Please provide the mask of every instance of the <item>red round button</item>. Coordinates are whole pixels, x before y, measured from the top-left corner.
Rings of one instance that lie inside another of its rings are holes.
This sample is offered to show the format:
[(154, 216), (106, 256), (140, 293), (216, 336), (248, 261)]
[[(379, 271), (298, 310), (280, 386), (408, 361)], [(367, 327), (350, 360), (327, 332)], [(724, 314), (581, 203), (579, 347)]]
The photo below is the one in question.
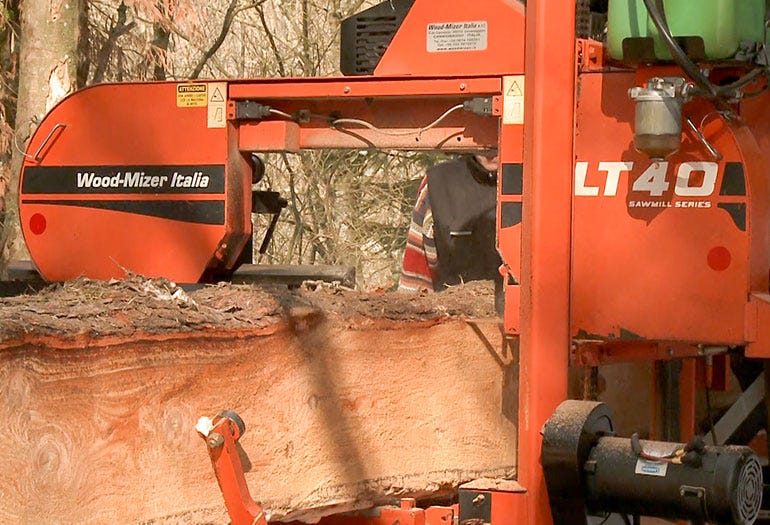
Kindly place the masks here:
[(35, 213), (30, 219), (30, 229), (33, 234), (37, 235), (41, 235), (45, 231), (47, 226), (47, 222), (44, 216), (39, 213)]
[(716, 271), (724, 271), (730, 266), (732, 257), (730, 252), (727, 248), (719, 246), (711, 249), (708, 254), (707, 259), (709, 267)]

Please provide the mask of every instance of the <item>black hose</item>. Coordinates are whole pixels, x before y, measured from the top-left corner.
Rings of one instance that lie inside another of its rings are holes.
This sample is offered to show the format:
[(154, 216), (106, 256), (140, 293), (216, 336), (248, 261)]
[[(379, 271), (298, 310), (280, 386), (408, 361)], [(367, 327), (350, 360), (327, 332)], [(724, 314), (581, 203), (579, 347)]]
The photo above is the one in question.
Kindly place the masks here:
[[(683, 70), (705, 93), (708, 98), (716, 99), (727, 96), (731, 96), (733, 92), (743, 87), (767, 72), (767, 68), (757, 68), (731, 84), (717, 87), (702, 73), (700, 69), (684, 52), (673, 37), (666, 21), (662, 6), (662, 0), (643, 0), (650, 17), (665, 43), (675, 61)], [(719, 106), (725, 106), (724, 102), (719, 101)]]
[(719, 94), (729, 94), (733, 91), (735, 91), (747, 85), (762, 75), (767, 73), (767, 68), (756, 68), (736, 81), (718, 88)]
[(719, 97), (718, 88), (705, 77), (698, 66), (694, 63), (690, 59), (677, 43), (672, 36), (666, 21), (662, 12), (652, 0), (643, 0), (649, 15), (672, 55), (675, 61), (693, 81), (707, 93), (712, 98)]

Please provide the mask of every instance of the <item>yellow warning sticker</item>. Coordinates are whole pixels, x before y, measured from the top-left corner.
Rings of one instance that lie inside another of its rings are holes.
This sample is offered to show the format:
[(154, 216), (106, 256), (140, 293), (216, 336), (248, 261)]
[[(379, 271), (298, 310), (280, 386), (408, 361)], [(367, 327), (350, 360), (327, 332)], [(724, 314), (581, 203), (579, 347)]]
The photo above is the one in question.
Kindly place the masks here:
[(208, 84), (208, 128), (226, 128), (227, 90), (227, 82), (212, 82)]
[(525, 77), (521, 75), (507, 76), (503, 78), (503, 86), (504, 98), (503, 103), (504, 107), (503, 116), (503, 124), (515, 124), (524, 125), (524, 110), (525, 98), (524, 85)]
[(203, 83), (185, 83), (183, 84), (177, 84), (176, 103), (178, 107), (190, 108), (195, 107), (206, 107), (208, 104), (208, 93), (207, 84)]

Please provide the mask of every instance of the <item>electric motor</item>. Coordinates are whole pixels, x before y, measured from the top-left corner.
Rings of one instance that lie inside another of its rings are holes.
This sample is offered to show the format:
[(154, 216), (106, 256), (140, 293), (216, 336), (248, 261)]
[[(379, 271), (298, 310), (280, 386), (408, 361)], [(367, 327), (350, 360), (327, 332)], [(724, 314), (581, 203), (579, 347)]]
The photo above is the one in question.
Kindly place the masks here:
[(586, 525), (586, 514), (620, 513), (726, 524), (751, 525), (759, 515), (763, 489), (762, 469), (755, 453), (749, 447), (727, 446), (706, 446), (698, 437), (688, 444), (644, 441), (635, 436), (628, 438), (615, 437), (611, 413), (604, 403), (580, 401), (566, 401), (560, 405), (546, 424), (543, 431), (542, 461), (555, 523)]

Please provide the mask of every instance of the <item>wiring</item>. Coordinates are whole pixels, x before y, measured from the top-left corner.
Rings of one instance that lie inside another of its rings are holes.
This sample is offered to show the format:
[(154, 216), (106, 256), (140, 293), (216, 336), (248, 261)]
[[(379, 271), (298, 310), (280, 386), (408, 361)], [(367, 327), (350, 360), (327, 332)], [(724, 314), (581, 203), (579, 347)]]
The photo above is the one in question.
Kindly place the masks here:
[(271, 108), (270, 107), (269, 112), (270, 113), (279, 116), (283, 117), (290, 120), (295, 120), (295, 117), (285, 112)]
[[(14, 146), (18, 153), (19, 153), (27, 159), (34, 160), (34, 156), (27, 153), (22, 148), (19, 144), (18, 140), (19, 138), (19, 133), (21, 126), (17, 130), (13, 131), (12, 138), (12, 142)], [(24, 141), (25, 143), (31, 137), (31, 133)]]
[(684, 71), (699, 87), (705, 91), (709, 98), (717, 99), (719, 94), (718, 88), (711, 83), (700, 70), (697, 65), (692, 62), (674, 39), (671, 33), (664, 15), (662, 0), (643, 0), (648, 13), (651, 19), (675, 61)]
[(703, 129), (706, 122), (710, 117), (717, 116), (725, 118), (727, 117), (721, 112), (717, 111), (712, 111), (708, 113), (702, 118), (699, 128), (701, 130)]
[(376, 132), (384, 135), (397, 136), (402, 136), (419, 135), (435, 127), (450, 115), (456, 111), (463, 109), (463, 104), (457, 104), (447, 110), (430, 124), (417, 130), (399, 131), (392, 131), (383, 129), (365, 120), (350, 118), (339, 118), (331, 121), (331, 126), (336, 128), (343, 124), (362, 126)]
[[(598, 524), (598, 525), (602, 525), (606, 524), (613, 515), (612, 513), (607, 513), (602, 517), (603, 519)], [(624, 524), (628, 525), (632, 525), (632, 521), (627, 514), (620, 514), (621, 519), (623, 520)]]
[(757, 91), (756, 92), (746, 93), (743, 94), (742, 98), (746, 99), (747, 98), (753, 98), (761, 95), (765, 92), (767, 91), (769, 86), (764, 86), (764, 87)]
[(764, 86), (757, 90), (752, 92), (743, 92), (741, 96), (741, 98), (745, 99), (752, 98), (762, 95), (763, 93), (767, 91), (770, 86), (767, 82)]
[(683, 454), (683, 449), (678, 450), (670, 454), (663, 456), (656, 456), (645, 452), (642, 447), (638, 433), (634, 433), (631, 437), (631, 445), (633, 450), (639, 458), (651, 461), (673, 463)]
[(306, 110), (303, 110), (293, 115), (286, 112), (265, 106), (259, 106), (264, 108), (267, 113), (297, 122), (301, 122), (313, 119), (320, 119), (328, 122), (331, 127), (341, 130), (349, 130), (349, 126), (359, 126), (383, 135), (394, 136), (418, 136), (436, 127), (449, 116), (456, 111), (461, 110), (465, 108), (464, 104), (458, 104), (448, 109), (428, 125), (415, 130), (405, 130), (395, 131), (384, 129), (366, 120), (354, 118), (335, 118), (331, 116), (314, 114)]
[(739, 90), (767, 73), (767, 69), (763, 67), (764, 68), (758, 68), (753, 70), (739, 79), (731, 83), (723, 85), (718, 87), (718, 94), (724, 96), (729, 95)]
[(696, 467), (700, 467), (702, 463), (702, 455), (705, 450), (705, 444), (702, 438), (697, 435), (686, 445), (676, 450), (669, 454), (661, 456), (655, 456), (644, 451), (637, 432), (631, 436), (631, 446), (632, 450), (639, 458), (650, 461), (677, 464), (684, 464)]

